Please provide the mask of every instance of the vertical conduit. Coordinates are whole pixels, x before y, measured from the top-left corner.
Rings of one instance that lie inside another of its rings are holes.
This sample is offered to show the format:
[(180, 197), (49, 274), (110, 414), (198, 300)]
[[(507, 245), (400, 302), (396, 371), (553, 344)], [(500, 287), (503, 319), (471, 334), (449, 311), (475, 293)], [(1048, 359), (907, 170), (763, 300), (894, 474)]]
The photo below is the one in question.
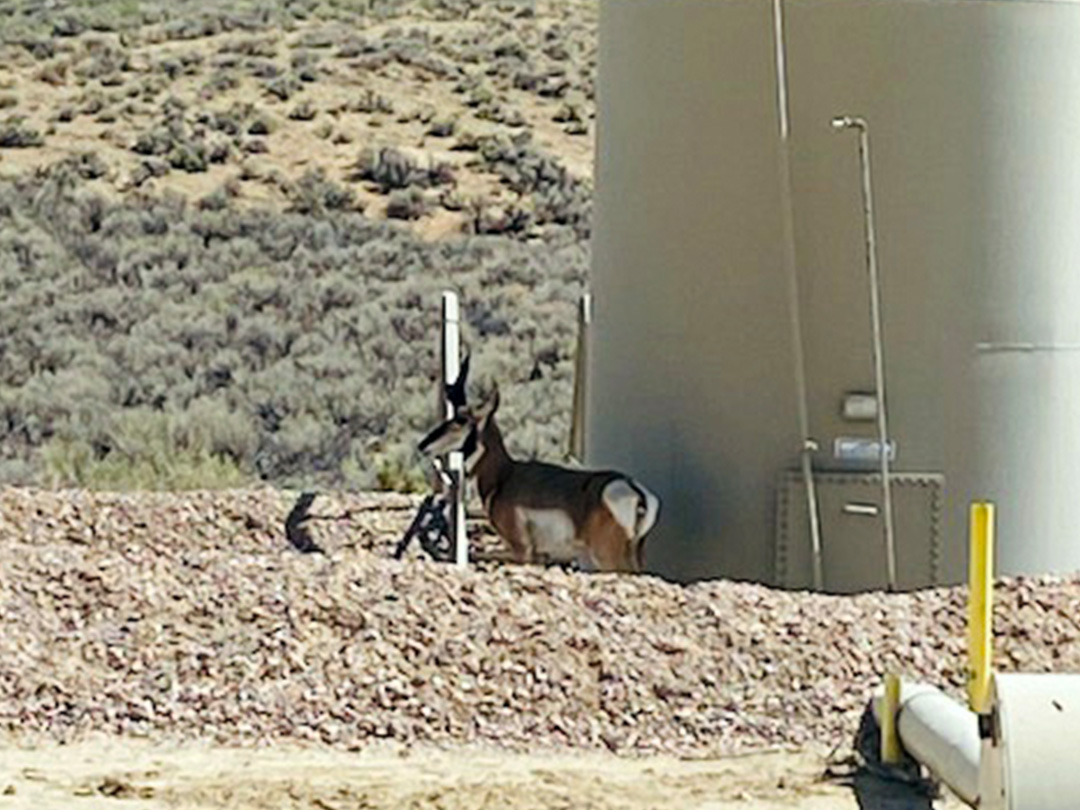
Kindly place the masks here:
[(592, 316), (592, 294), (584, 293), (579, 301), (577, 342), (575, 350), (571, 428), (568, 451), (568, 460), (577, 465), (584, 464), (585, 446), (585, 409), (586, 405), (589, 332)]
[(799, 300), (790, 161), (790, 133), (783, 12), (783, 0), (773, 0), (774, 46), (777, 76), (776, 81), (780, 147), (779, 152), (781, 217), (784, 266), (788, 280), (789, 310), (792, 334), (795, 384), (800, 437), (800, 464), (805, 486), (812, 551), (813, 585), (815, 590), (823, 590), (824, 583), (819, 515), (811, 458), (818, 446), (810, 435), (807, 388)]
[(877, 414), (880, 468), (881, 472), (888, 588), (891, 592), (897, 589), (895, 542), (891, 490), (889, 448), (886, 409), (883, 331), (880, 298), (880, 281), (877, 262), (870, 161), (868, 125), (864, 119), (856, 116), (841, 116), (833, 119), (831, 123), (835, 130), (854, 129), (858, 131), (867, 272), (869, 283), (874, 373), (878, 401)]

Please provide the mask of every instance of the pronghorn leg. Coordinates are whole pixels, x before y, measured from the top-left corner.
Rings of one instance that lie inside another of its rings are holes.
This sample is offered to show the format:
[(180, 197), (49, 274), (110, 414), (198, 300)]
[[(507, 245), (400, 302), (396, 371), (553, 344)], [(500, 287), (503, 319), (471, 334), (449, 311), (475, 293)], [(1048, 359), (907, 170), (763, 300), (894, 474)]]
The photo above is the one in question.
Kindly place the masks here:
[(493, 508), (488, 515), (489, 520), (499, 536), (509, 549), (515, 563), (522, 564), (528, 561), (528, 549), (523, 539), (524, 535), (524, 527), (516, 511), (510, 510)]
[(514, 530), (503, 535), (513, 554), (515, 561), (519, 564), (526, 564), (532, 562), (533, 555), (527, 536), (527, 529), (524, 527), (516, 527)]
[(523, 549), (523, 562), (530, 564), (534, 564), (538, 562), (538, 552), (536, 540), (536, 528), (533, 522), (524, 513), (519, 513), (519, 519), (520, 531), (519, 540)]
[(595, 562), (590, 553), (587, 547), (582, 550), (577, 559), (577, 565), (579, 570), (585, 573), (593, 573), (597, 570)]
[(632, 545), (625, 530), (611, 514), (605, 510), (598, 510), (590, 520), (586, 528), (586, 536), (588, 540), (587, 552), (596, 571), (606, 572), (632, 571)]

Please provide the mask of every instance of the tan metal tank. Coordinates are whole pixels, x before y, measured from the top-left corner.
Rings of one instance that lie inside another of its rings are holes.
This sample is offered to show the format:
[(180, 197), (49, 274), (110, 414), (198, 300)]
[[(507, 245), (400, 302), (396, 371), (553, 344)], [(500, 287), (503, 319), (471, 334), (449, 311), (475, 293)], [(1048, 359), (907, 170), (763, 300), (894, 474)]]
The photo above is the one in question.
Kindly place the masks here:
[[(1015, 0), (602, 0), (592, 326), (587, 413), (587, 460), (631, 470), (664, 497), (663, 515), (649, 543), (648, 568), (678, 581), (720, 576), (811, 588), (817, 535), (824, 590), (854, 591), (888, 584), (871, 318), (858, 137), (830, 126), (838, 115), (857, 115), (868, 121), (878, 267), (897, 587), (909, 588), (964, 580), (967, 505), (974, 498), (998, 503), (999, 573), (1042, 573), (1080, 570), (1080, 531), (1073, 516), (1080, 490), (1080, 4)], [(810, 496), (803, 456), (813, 465)]]

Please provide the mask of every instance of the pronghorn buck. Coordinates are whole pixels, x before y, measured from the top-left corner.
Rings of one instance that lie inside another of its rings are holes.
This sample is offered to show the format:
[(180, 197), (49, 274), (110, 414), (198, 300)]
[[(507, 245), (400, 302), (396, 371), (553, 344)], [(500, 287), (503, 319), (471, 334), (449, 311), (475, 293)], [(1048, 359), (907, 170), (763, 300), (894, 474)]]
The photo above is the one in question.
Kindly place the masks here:
[(460, 450), (464, 456), (466, 475), (476, 481), (486, 516), (519, 562), (577, 562), (585, 569), (613, 572), (636, 572), (643, 569), (645, 537), (658, 519), (660, 504), (658, 497), (629, 476), (615, 471), (596, 471), (576, 469), (538, 461), (517, 461), (509, 455), (495, 417), (500, 400), (497, 388), (481, 406), (471, 409), (465, 402), (464, 389), (468, 363), (464, 363), (460, 379), (447, 388), (448, 399), (454, 406), (454, 416), (433, 429), (419, 444), (419, 451), (433, 457)]

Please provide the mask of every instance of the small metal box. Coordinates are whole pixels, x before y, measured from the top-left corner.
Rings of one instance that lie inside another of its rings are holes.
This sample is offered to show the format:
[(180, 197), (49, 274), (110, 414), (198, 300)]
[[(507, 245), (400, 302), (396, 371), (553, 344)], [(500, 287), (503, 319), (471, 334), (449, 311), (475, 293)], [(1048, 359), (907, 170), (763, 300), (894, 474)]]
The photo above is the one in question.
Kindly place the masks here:
[[(824, 591), (834, 593), (849, 593), (886, 588), (888, 583), (883, 523), (881, 476), (876, 473), (821, 473), (814, 474), (820, 526)], [(940, 584), (939, 564), (944, 480), (943, 474), (902, 472), (890, 474), (896, 551), (897, 588), (909, 590)], [(800, 471), (784, 472), (778, 491), (775, 567), (776, 584), (786, 588), (809, 589), (813, 588), (813, 560), (805, 482)]]

